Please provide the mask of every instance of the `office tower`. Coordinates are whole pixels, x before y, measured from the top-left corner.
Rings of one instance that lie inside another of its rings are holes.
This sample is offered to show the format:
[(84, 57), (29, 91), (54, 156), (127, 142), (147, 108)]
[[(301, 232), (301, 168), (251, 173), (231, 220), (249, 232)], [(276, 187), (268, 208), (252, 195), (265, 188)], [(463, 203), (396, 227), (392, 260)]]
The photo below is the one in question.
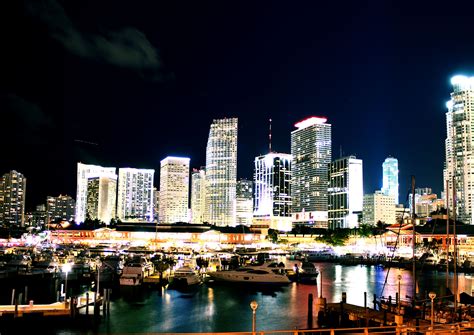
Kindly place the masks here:
[(159, 192), (156, 187), (153, 187), (153, 199), (154, 197), (153, 204), (153, 213), (154, 221), (159, 222)]
[[(25, 213), (25, 223), (26, 223), (31, 226), (45, 226), (48, 222), (47, 206), (45, 204), (41, 204), (36, 206), (34, 211), (29, 213)], [(74, 213), (73, 212), (72, 217), (73, 218), (74, 217)]]
[(154, 169), (119, 168), (117, 208), (117, 216), (121, 221), (136, 222), (153, 222), (153, 189)]
[(206, 180), (205, 221), (219, 226), (235, 226), (237, 167), (237, 148), (238, 118), (226, 118), (224, 119), (215, 119), (211, 125), (206, 151)]
[(253, 185), (252, 181), (246, 179), (242, 179), (237, 181), (236, 188), (236, 225), (242, 225), (249, 226), (252, 224), (253, 204)]
[(277, 153), (270, 153), (255, 158), (254, 175), (255, 192), (254, 193), (254, 223), (259, 226), (266, 226), (270, 228), (282, 231), (289, 231), (292, 227), (291, 223), (292, 209), (291, 184), (292, 174), (291, 166), (292, 158), (291, 154)]
[(77, 184), (76, 207), (75, 221), (77, 225), (78, 224), (83, 223), (86, 217), (87, 205), (87, 193), (88, 179), (90, 178), (104, 176), (113, 178), (116, 177), (116, 167), (103, 167), (94, 165), (90, 165), (79, 163), (77, 165)]
[(75, 210), (75, 200), (71, 196), (67, 195), (59, 195), (58, 197), (48, 196), (46, 206), (47, 215), (47, 219), (48, 223), (52, 222), (63, 221), (70, 221), (74, 220)]
[(201, 169), (193, 169), (191, 179), (191, 223), (204, 223), (205, 195), (205, 171), (202, 167)]
[(13, 225), (19, 225), (23, 226), (25, 222), (25, 207), (26, 185), (26, 179), (24, 175), (14, 170), (13, 170), (3, 175), (0, 179), (0, 224)]
[(328, 223), (330, 229), (341, 228), (353, 228), (358, 226), (358, 215), (362, 213), (363, 205), (363, 165), (362, 160), (358, 159), (354, 156), (350, 156), (335, 160), (330, 164), (329, 171), (329, 176), (328, 199), (329, 203), (328, 210)]
[(331, 161), (331, 125), (327, 123), (327, 119), (323, 117), (311, 117), (295, 124), (296, 130), (291, 132), (292, 177), (292, 198), (293, 224), (303, 224), (312, 225), (316, 227), (327, 228), (328, 211), (328, 198), (327, 194), (328, 186), (328, 166)]
[(393, 196), (385, 195), (381, 191), (377, 191), (373, 194), (368, 194), (364, 195), (363, 200), (363, 224), (372, 225), (376, 225), (380, 221), (387, 224), (396, 224), (395, 215), (395, 205)]
[(189, 180), (190, 158), (174, 157), (169, 156), (162, 160), (160, 164), (160, 223), (189, 222), (188, 212), (189, 184)]
[(117, 180), (117, 176), (101, 176), (99, 177), (93, 177), (88, 179), (87, 202), (87, 212), (86, 217), (92, 220), (99, 220), (107, 225), (116, 217), (116, 202)]
[(398, 173), (399, 173), (398, 166), (398, 159), (391, 157), (387, 157), (382, 165), (383, 171), (383, 180), (382, 193), (386, 195), (392, 196), (394, 198), (395, 204), (399, 204), (399, 190)]
[(454, 90), (451, 94), (451, 98), (446, 104), (448, 110), (446, 114), (447, 130), (447, 135), (445, 143), (445, 148), (446, 160), (443, 172), (445, 193), (449, 201), (448, 207), (451, 211), (453, 208), (453, 185), (456, 193), (456, 214), (458, 219), (466, 224), (474, 224), (473, 208), (474, 204), (474, 149), (473, 145), (474, 139), (474, 77), (468, 77), (457, 75), (450, 80)]

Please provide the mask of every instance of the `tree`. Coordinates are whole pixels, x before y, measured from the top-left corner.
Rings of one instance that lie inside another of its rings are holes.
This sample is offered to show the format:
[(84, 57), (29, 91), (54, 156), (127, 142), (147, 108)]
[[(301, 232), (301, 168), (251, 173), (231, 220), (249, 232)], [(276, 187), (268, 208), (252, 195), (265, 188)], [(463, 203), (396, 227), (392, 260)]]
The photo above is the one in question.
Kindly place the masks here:
[(348, 240), (351, 233), (351, 229), (343, 228), (338, 228), (334, 230), (326, 230), (322, 235), (318, 236), (315, 240), (326, 244), (332, 246), (344, 246), (347, 241)]
[(268, 234), (266, 238), (269, 240), (273, 243), (278, 243), (278, 231), (274, 229), (270, 228), (269, 230), (268, 228)]

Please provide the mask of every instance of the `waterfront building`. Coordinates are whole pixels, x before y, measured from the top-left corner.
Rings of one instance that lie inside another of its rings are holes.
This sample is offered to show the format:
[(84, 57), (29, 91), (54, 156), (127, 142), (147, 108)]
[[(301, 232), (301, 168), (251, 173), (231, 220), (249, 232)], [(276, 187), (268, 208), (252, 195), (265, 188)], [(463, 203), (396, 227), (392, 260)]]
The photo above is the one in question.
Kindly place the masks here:
[(70, 221), (74, 220), (75, 210), (75, 200), (71, 196), (67, 195), (59, 195), (58, 197), (48, 196), (46, 204), (47, 218), (47, 223), (59, 221)]
[(236, 223), (236, 193), (237, 171), (237, 152), (238, 118), (226, 118), (224, 119), (214, 119), (211, 125), (206, 150), (206, 188), (205, 211), (204, 217), (206, 222), (220, 226), (234, 226)]
[(358, 217), (363, 209), (363, 164), (362, 160), (358, 159), (354, 156), (349, 156), (338, 159), (332, 162), (329, 167), (328, 208), (328, 224), (330, 229), (341, 228), (354, 228), (358, 226)]
[(199, 224), (204, 222), (205, 198), (205, 185), (206, 179), (205, 168), (199, 169), (193, 169), (191, 177), (191, 223)]
[(387, 195), (380, 191), (377, 191), (373, 194), (368, 194), (364, 195), (363, 202), (363, 224), (375, 226), (380, 221), (387, 224), (391, 225), (396, 223), (395, 217), (395, 201), (393, 196)]
[(87, 193), (88, 179), (90, 178), (103, 176), (107, 177), (116, 178), (116, 167), (103, 167), (101, 166), (78, 163), (77, 166), (77, 185), (76, 204), (75, 221), (77, 225), (85, 221), (87, 209)]
[(447, 129), (447, 136), (445, 142), (445, 151), (446, 159), (443, 173), (445, 193), (449, 198), (448, 209), (453, 210), (453, 188), (455, 189), (456, 197), (456, 214), (458, 219), (467, 224), (474, 224), (473, 208), (474, 204), (474, 148), (472, 144), (474, 140), (474, 77), (467, 77), (460, 75), (456, 75), (450, 80), (454, 90), (451, 94), (451, 98), (447, 103), (446, 123)]
[(253, 181), (245, 179), (240, 179), (242, 180), (237, 181), (236, 188), (236, 225), (242, 225), (249, 226), (252, 224), (253, 202)]
[(391, 196), (394, 198), (395, 204), (399, 204), (399, 185), (398, 176), (399, 172), (398, 167), (398, 159), (391, 157), (387, 157), (382, 165), (383, 172), (382, 191), (383, 194)]
[(119, 168), (119, 172), (117, 206), (117, 217), (122, 221), (145, 222), (153, 222), (153, 191), (154, 169)]
[(328, 211), (328, 166), (331, 161), (331, 124), (327, 124), (327, 119), (323, 117), (311, 117), (295, 124), (296, 130), (291, 132), (292, 177), (291, 187), (292, 193), (292, 209), (293, 213), (292, 218), (293, 224), (300, 224), (311, 225), (316, 227), (327, 228)]
[(101, 176), (99, 177), (93, 177), (88, 179), (87, 200), (87, 212), (86, 217), (92, 220), (98, 219), (108, 225), (116, 216), (116, 202), (117, 180), (117, 176)]
[(25, 207), (26, 185), (26, 179), (24, 175), (14, 170), (4, 174), (0, 179), (0, 223), (8, 225), (19, 225), (23, 226), (25, 222)]
[(292, 158), (291, 154), (279, 153), (270, 153), (255, 158), (254, 173), (254, 182), (255, 186), (254, 201), (253, 223), (261, 228), (265, 227), (282, 231), (288, 231), (292, 229), (292, 198), (291, 187), (292, 171), (291, 166), (292, 162)]
[(188, 212), (189, 184), (189, 180), (190, 158), (178, 157), (173, 157), (169, 156), (162, 160), (160, 164), (160, 222), (162, 223), (189, 222)]

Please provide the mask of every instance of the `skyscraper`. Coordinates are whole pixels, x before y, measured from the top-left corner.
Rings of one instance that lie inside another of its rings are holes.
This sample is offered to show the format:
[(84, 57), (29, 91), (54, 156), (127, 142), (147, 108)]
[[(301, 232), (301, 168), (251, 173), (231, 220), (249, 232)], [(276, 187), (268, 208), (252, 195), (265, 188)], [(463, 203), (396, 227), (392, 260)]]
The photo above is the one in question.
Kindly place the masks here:
[(251, 180), (243, 179), (237, 181), (236, 188), (236, 224), (249, 226), (252, 224), (253, 202), (252, 200), (253, 196), (253, 184)]
[(474, 204), (474, 134), (474, 77), (468, 77), (457, 75), (450, 80), (454, 90), (451, 94), (451, 98), (447, 103), (448, 110), (446, 114), (447, 130), (447, 135), (445, 143), (446, 162), (443, 175), (445, 192), (448, 196), (449, 201), (448, 208), (453, 209), (453, 186), (455, 187), (456, 195), (456, 208), (457, 218), (467, 224), (474, 224), (473, 208)]
[(193, 169), (191, 177), (191, 223), (204, 223), (205, 195), (205, 171), (202, 167), (201, 169)]
[(102, 176), (98, 177), (92, 177), (88, 179), (87, 202), (87, 216), (93, 220), (97, 219), (108, 225), (116, 216), (116, 200), (117, 180), (117, 176)]
[(237, 150), (238, 118), (226, 118), (224, 119), (215, 119), (211, 125), (206, 151), (206, 182), (205, 221), (220, 226), (234, 226), (236, 218), (235, 212), (236, 208)]
[(87, 204), (87, 195), (88, 179), (90, 178), (104, 176), (110, 177), (112, 178), (117, 177), (115, 167), (103, 167), (94, 165), (90, 165), (79, 163), (77, 165), (77, 187), (76, 206), (76, 210), (75, 221), (77, 225), (85, 221), (86, 216)]
[(362, 223), (368, 225), (377, 225), (378, 221), (391, 225), (396, 223), (395, 209), (394, 198), (391, 196), (383, 194), (381, 191), (377, 191), (373, 194), (368, 194), (364, 195), (363, 200), (363, 218)]
[(117, 216), (122, 221), (147, 222), (153, 222), (153, 208), (154, 206), (153, 187), (154, 169), (119, 168), (119, 180), (117, 206)]
[(3, 175), (0, 179), (0, 223), (11, 225), (19, 225), (23, 226), (25, 221), (25, 207), (26, 185), (26, 179), (24, 175), (14, 170), (13, 170)]
[(160, 164), (160, 223), (189, 222), (188, 212), (189, 184), (189, 180), (190, 158), (174, 157), (169, 156), (162, 160)]
[(292, 198), (293, 224), (306, 224), (313, 225), (318, 227), (327, 228), (328, 211), (328, 166), (331, 161), (331, 125), (327, 123), (327, 119), (323, 117), (311, 117), (295, 124), (296, 130), (291, 132), (292, 176)]
[(363, 165), (362, 160), (358, 159), (354, 156), (349, 156), (338, 159), (332, 162), (329, 169), (329, 180), (328, 197), (329, 201), (328, 214), (328, 223), (330, 229), (341, 228), (353, 228), (358, 226), (358, 215), (362, 213), (363, 207)]
[(382, 193), (386, 195), (394, 197), (395, 204), (399, 204), (399, 191), (398, 172), (399, 174), (398, 165), (398, 159), (391, 157), (387, 157), (382, 165), (383, 171), (383, 180)]
[(254, 220), (259, 226), (266, 225), (270, 228), (285, 231), (291, 230), (292, 201), (291, 192), (291, 167), (292, 157), (290, 154), (278, 153), (270, 153), (255, 158), (254, 177), (255, 190), (254, 195)]
[(74, 220), (75, 210), (75, 200), (71, 196), (67, 195), (59, 195), (58, 197), (48, 196), (46, 206), (47, 215), (47, 219), (48, 223), (55, 221), (61, 221), (63, 220), (70, 221)]

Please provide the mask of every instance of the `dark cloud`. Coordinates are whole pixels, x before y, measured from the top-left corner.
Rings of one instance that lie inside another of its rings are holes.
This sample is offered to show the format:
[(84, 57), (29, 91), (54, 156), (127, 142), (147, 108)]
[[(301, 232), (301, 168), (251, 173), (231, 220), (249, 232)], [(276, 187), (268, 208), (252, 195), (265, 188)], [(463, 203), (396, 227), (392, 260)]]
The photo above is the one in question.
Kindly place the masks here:
[(132, 27), (126, 27), (116, 31), (111, 31), (101, 34), (97, 34), (82, 32), (78, 30), (70, 19), (62, 6), (54, 0), (45, 0), (39, 1), (33, 0), (26, 6), (28, 14), (37, 18), (47, 26), (50, 36), (59, 42), (70, 52), (78, 56), (99, 61), (123, 68), (127, 68), (136, 71), (141, 75), (150, 80), (158, 80), (162, 78), (161, 73), (162, 66), (157, 50), (150, 42), (147, 38), (144, 33)]

